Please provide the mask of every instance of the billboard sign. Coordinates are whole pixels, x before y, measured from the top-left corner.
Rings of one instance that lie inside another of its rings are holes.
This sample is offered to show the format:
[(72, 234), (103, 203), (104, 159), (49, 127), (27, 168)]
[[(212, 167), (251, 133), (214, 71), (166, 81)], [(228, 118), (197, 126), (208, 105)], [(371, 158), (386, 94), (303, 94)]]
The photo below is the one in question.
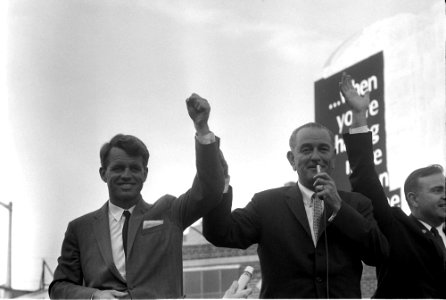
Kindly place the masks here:
[(401, 206), (401, 192), (399, 188), (391, 191), (389, 189), (389, 174), (387, 168), (385, 117), (384, 70), (384, 65), (383, 52), (380, 52), (365, 59), (326, 78), (321, 79), (315, 82), (315, 121), (323, 125), (332, 130), (335, 135), (335, 145), (337, 156), (335, 169), (332, 175), (339, 190), (352, 190), (347, 176), (351, 173), (342, 134), (347, 132), (352, 124), (352, 113), (340, 92), (339, 85), (342, 73), (344, 71), (351, 75), (354, 80), (353, 85), (360, 95), (364, 95), (368, 91), (370, 91), (370, 103), (368, 113), (368, 125), (373, 137), (374, 159), (375, 167), (387, 195), (392, 206)]

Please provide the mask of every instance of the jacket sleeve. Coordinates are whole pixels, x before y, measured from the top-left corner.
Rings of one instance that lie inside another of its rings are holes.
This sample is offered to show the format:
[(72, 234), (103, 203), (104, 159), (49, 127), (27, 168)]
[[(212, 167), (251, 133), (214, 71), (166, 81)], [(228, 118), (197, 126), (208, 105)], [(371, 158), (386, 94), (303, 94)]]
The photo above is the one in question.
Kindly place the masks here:
[(350, 181), (352, 186), (352, 190), (362, 194), (369, 198), (372, 201), (374, 216), (377, 221), (380, 228), (385, 235), (387, 235), (392, 226), (393, 220), (393, 215), (385, 193), (375, 169), (373, 158), (373, 149), (371, 132), (366, 133), (352, 134), (345, 134), (344, 137), (348, 157), (352, 171), (350, 177)]
[(196, 164), (197, 172), (191, 188), (185, 193), (172, 202), (172, 209), (173, 219), (176, 220), (183, 230), (202, 217), (218, 204), (221, 200), (224, 187), (224, 177), (219, 155), (219, 138), (211, 144), (201, 144), (195, 139), (196, 159)]
[(53, 280), (49, 287), (49, 295), (51, 299), (91, 299), (92, 296), (96, 289), (83, 286), (83, 282), (84, 280), (81, 266), (79, 246), (74, 232), (72, 222), (68, 226), (62, 245), (61, 255), (58, 259), (58, 265), (55, 271)]
[(257, 207), (255, 197), (244, 209), (237, 209), (231, 212), (232, 200), (232, 188), (230, 187), (227, 193), (223, 194), (223, 199), (216, 207), (203, 217), (203, 234), (206, 239), (214, 245), (218, 247), (225, 247), (245, 249), (251, 245), (259, 241), (261, 230), (259, 217), (257, 211)]
[(389, 252), (389, 248), (387, 240), (381, 232), (373, 216), (373, 208), (369, 199), (362, 195), (357, 193), (349, 193), (353, 207), (344, 201), (336, 217), (333, 222), (334, 226), (338, 227), (341, 232), (354, 242), (357, 248), (362, 261), (368, 265), (376, 266), (384, 259), (388, 258)]

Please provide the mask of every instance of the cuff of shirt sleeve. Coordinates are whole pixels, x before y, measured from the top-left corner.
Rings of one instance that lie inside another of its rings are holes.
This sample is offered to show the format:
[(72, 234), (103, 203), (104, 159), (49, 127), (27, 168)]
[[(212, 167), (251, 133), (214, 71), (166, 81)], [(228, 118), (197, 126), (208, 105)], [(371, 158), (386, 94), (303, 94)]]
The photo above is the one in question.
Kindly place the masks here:
[(334, 213), (329, 217), (328, 222), (332, 222), (335, 218), (337, 214), (337, 213), (338, 212)]
[(360, 127), (354, 128), (350, 128), (349, 131), (350, 134), (365, 133), (369, 131), (369, 129), (367, 125), (365, 125)]
[(209, 144), (214, 143), (216, 140), (215, 134), (212, 132), (210, 132), (205, 135), (201, 136), (195, 135), (196, 138), (199, 143), (202, 144), (206, 145)]
[(229, 189), (230, 180), (230, 176), (228, 175), (229, 176), (225, 178), (225, 184), (224, 188), (223, 193), (227, 193)]

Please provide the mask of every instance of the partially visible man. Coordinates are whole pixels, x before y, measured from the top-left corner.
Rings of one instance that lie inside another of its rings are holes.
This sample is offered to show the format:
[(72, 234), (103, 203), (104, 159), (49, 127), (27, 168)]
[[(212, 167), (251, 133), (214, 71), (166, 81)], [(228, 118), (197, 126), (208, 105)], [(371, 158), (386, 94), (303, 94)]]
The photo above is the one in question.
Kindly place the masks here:
[(186, 101), (188, 111), (196, 130), (196, 163), (197, 173), (190, 190), (177, 198), (166, 194), (152, 205), (145, 202), (140, 193), (147, 177), (149, 153), (144, 143), (134, 136), (118, 134), (102, 147), (100, 152), (101, 164), (99, 171), (102, 180), (108, 184), (109, 200), (98, 210), (71, 221), (66, 232), (54, 277), (49, 289), (49, 296), (54, 299), (65, 298), (102, 299), (125, 298), (183, 298), (182, 265), (182, 248), (183, 230), (204, 215), (220, 201), (224, 185), (224, 178), (219, 156), (218, 142), (208, 126), (210, 107), (207, 101), (194, 93)]
[[(370, 265), (374, 265), (388, 254), (387, 242), (380, 232), (374, 219), (370, 200), (357, 193), (338, 191), (334, 181), (330, 175), (334, 167), (335, 154), (333, 133), (318, 123), (308, 123), (294, 130), (290, 139), (290, 151), (286, 154), (290, 164), (299, 176), (298, 183), (257, 193), (244, 209), (235, 209), (231, 214), (232, 196), (232, 188), (224, 194), (222, 202), (203, 218), (203, 234), (210, 242), (219, 247), (245, 248), (257, 243), (262, 275), (261, 298), (361, 298), (360, 281), (363, 267), (362, 261)], [(318, 166), (322, 169), (318, 173)]]
[(446, 240), (445, 227), (446, 211), (445, 178), (442, 167), (438, 165), (433, 165), (413, 171), (406, 180), (404, 186), (404, 191), (411, 213), (408, 217), (399, 207), (390, 207), (385, 193), (375, 169), (373, 158), (372, 134), (368, 131), (366, 115), (369, 103), (369, 94), (360, 97), (352, 85), (351, 78), (348, 74), (343, 74), (340, 84), (341, 90), (353, 113), (353, 122), (351, 134), (345, 134), (344, 139), (352, 171), (350, 178), (353, 190), (361, 193), (371, 199), (374, 207), (374, 215), (381, 230), (389, 242), (390, 252), (389, 259), (381, 261), (378, 267), (378, 286), (374, 298), (439, 298), (446, 299)]

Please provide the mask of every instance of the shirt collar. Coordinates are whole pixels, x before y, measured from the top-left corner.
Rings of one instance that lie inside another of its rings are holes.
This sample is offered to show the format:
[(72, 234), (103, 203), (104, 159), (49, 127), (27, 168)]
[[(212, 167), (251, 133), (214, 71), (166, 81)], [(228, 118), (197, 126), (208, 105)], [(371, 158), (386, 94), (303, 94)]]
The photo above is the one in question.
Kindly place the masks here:
[[(416, 219), (421, 223), (430, 231), (432, 227), (432, 226), (423, 221), (419, 219)], [(445, 223), (443, 223), (438, 226), (434, 228), (436, 228), (438, 232), (443, 231), (443, 229), (445, 225)]]
[(303, 196), (303, 200), (305, 205), (311, 207), (312, 203), (311, 198), (314, 193), (315, 192), (309, 189), (303, 185), (298, 181), (298, 185), (301, 192)]
[[(109, 199), (108, 203), (109, 207), (109, 214), (118, 222), (119, 222), (125, 209), (122, 208), (116, 205), (114, 205)], [(130, 213), (133, 213), (133, 211), (136, 205), (135, 205), (126, 210), (130, 211)]]

